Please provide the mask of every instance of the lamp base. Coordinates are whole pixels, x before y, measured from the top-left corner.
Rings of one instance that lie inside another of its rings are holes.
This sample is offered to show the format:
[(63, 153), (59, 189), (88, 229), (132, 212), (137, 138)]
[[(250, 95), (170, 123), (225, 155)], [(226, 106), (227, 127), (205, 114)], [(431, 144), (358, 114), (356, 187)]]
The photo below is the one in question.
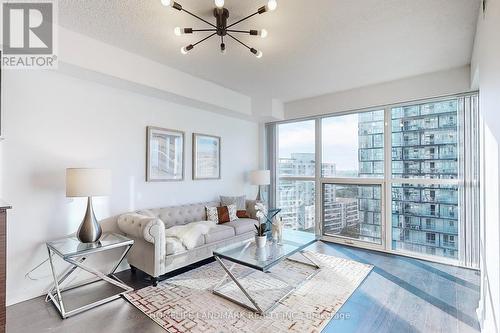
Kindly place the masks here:
[(94, 213), (92, 203), (92, 198), (88, 196), (88, 201), (87, 206), (86, 213), (78, 229), (77, 233), (77, 237), (81, 243), (92, 243), (97, 242), (100, 238), (102, 234), (102, 230), (100, 225), (97, 220)]
[(261, 186), (259, 184), (258, 187), (258, 191), (256, 199), (257, 202), (261, 202), (262, 200), (261, 190)]

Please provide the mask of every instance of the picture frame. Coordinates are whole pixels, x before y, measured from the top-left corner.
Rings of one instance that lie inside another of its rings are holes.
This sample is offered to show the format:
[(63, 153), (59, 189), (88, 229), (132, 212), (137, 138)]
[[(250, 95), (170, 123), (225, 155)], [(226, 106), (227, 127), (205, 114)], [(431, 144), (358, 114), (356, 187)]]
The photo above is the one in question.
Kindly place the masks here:
[(185, 171), (185, 133), (182, 131), (150, 126), (147, 127), (146, 154), (146, 182), (184, 181)]
[(197, 133), (193, 133), (192, 148), (193, 159), (192, 166), (192, 173), (193, 180), (208, 180), (221, 179), (221, 138), (217, 136), (203, 134)]

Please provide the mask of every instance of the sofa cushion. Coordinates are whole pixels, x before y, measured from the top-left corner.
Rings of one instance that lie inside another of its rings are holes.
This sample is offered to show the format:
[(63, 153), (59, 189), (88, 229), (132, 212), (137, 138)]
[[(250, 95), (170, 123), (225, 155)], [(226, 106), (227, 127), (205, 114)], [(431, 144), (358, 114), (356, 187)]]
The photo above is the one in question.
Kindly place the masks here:
[(224, 224), (224, 226), (229, 226), (233, 227), (236, 234), (237, 235), (239, 235), (255, 230), (255, 229), (254, 225), (258, 223), (257, 221), (253, 219), (241, 218), (240, 219), (230, 222)]
[(230, 238), (235, 236), (235, 232), (234, 229), (226, 224), (222, 225), (219, 224), (212, 228), (210, 230), (207, 234), (204, 235), (205, 239), (205, 244), (215, 243), (216, 242)]

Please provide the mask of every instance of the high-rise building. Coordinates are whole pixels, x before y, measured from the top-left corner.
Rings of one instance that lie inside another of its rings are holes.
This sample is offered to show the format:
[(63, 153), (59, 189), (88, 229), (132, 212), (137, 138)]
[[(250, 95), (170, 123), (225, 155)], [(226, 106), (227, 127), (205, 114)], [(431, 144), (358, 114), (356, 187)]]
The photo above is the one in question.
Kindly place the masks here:
[(323, 208), (323, 229), (324, 233), (331, 234), (354, 235), (359, 234), (359, 213), (357, 201), (353, 199), (341, 198), (335, 198), (335, 191), (326, 187), (325, 188), (325, 192), (330, 191), (333, 193), (325, 193), (325, 196), (329, 194), (329, 200), (325, 200)]
[[(314, 181), (286, 180), (281, 179), (279, 183), (279, 196), (277, 199), (278, 205), (281, 210), (280, 214), (287, 228), (313, 231), (315, 224), (315, 185)], [(315, 162), (314, 153), (294, 153), (288, 158), (279, 158), (279, 173), (281, 177), (308, 176), (314, 176), (315, 172)], [(335, 164), (331, 163), (327, 163), (322, 166), (323, 172), (330, 174), (335, 174)]]
[[(447, 101), (395, 108), (391, 109), (392, 165), (392, 178), (398, 180), (392, 183), (392, 245), (393, 249), (454, 258), (458, 258), (458, 232), (459, 226), (458, 187), (454, 185), (420, 184), (409, 179), (458, 179), (458, 126), (457, 122), (458, 106), (457, 99)], [(323, 188), (323, 229), (326, 234), (337, 235), (377, 243), (382, 243), (382, 187), (378, 185), (325, 184)], [(384, 178), (384, 111), (379, 111), (359, 113), (358, 118), (358, 170), (351, 170), (357, 177), (368, 178)], [(280, 180), (279, 201), (286, 224), (292, 228), (309, 229), (314, 227), (315, 185), (313, 181), (288, 180)], [(279, 160), (280, 176), (313, 176), (315, 168), (314, 153), (291, 154), (290, 158)], [(334, 163), (323, 163), (322, 168), (322, 175), (328, 177), (337, 177), (337, 171)]]
[[(363, 112), (358, 115), (358, 176), (363, 178), (372, 177), (384, 178), (384, 111)], [(363, 186), (359, 185), (357, 193), (360, 219), (360, 223), (358, 239), (381, 244), (382, 240), (381, 223), (382, 216), (381, 211), (382, 188), (380, 186), (366, 185)]]
[[(456, 179), (458, 175), (458, 155), (457, 100), (439, 102), (392, 109), (392, 176), (397, 179), (411, 178), (434, 179)], [(393, 248), (428, 254), (458, 258), (458, 190), (457, 186), (417, 184), (407, 184), (403, 182), (392, 186), (392, 230)], [(370, 112), (366, 116), (360, 115), (359, 124), (359, 140), (360, 176), (367, 177), (375, 175), (383, 177), (383, 138), (377, 129), (383, 127), (383, 119), (373, 119)], [(360, 215), (373, 214), (369, 205), (360, 203)]]
[[(315, 221), (315, 184), (311, 181), (284, 180), (282, 179), (279, 184), (279, 192), (278, 205), (282, 209), (281, 214), (286, 227), (296, 229), (307, 230), (314, 231)], [(347, 234), (354, 234), (359, 233), (359, 224), (358, 201), (353, 199), (343, 198), (336, 198), (335, 189), (329, 186), (325, 186), (323, 195), (324, 201), (323, 209), (324, 213), (323, 219), (325, 232), (336, 234), (340, 233)], [(280, 175), (285, 177), (302, 176), (313, 176), (315, 172), (315, 161), (313, 153), (293, 153), (290, 158), (281, 158), (279, 161)], [(322, 174), (325, 176), (336, 176), (336, 165), (333, 163), (323, 163), (322, 168)]]

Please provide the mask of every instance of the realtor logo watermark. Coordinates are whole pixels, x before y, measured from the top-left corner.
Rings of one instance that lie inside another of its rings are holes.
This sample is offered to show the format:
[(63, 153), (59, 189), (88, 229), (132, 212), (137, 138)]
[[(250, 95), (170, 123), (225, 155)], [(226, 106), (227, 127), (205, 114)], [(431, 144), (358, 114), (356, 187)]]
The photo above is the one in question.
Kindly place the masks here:
[(55, 0), (22, 1), (2, 0), (1, 5), (2, 30), (1, 34), (2, 38), (2, 57), (1, 62), (2, 68), (15, 68), (19, 69), (38, 68), (57, 68), (56, 39), (56, 34), (57, 4)]

